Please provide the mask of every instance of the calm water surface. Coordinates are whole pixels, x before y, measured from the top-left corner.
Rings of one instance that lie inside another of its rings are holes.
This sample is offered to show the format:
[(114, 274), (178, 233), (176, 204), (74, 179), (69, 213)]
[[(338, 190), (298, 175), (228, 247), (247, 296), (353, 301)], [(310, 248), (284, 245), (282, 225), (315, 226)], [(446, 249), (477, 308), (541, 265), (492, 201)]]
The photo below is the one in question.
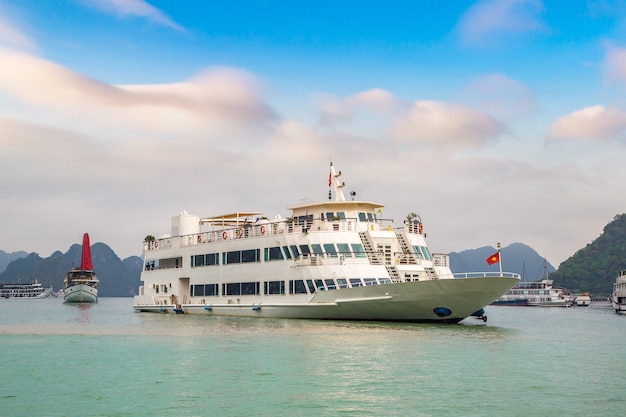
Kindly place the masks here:
[(607, 304), (585, 308), (487, 307), (488, 323), (473, 319), (451, 326), (430, 325), (206, 317), (133, 313), (131, 298), (102, 298), (97, 305), (64, 305), (59, 298), (40, 300), (0, 300), (0, 354), (3, 362), (0, 383), (0, 415), (7, 416), (447, 416), (619, 416), (626, 410), (626, 316), (616, 316)]

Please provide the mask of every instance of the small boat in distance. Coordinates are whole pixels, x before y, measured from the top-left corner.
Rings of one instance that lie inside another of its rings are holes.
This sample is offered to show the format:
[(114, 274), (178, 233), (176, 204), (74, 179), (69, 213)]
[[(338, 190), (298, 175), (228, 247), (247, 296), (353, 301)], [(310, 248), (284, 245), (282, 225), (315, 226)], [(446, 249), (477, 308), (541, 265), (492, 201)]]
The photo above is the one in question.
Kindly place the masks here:
[(626, 314), (626, 270), (622, 270), (618, 275), (615, 282), (613, 287), (612, 300), (612, 304), (614, 309), (616, 313), (621, 314)]
[(430, 253), (422, 223), (417, 213), (409, 213), (403, 223), (398, 225), (391, 219), (382, 219), (383, 204), (355, 199), (356, 193), (350, 192), (351, 200), (346, 200), (343, 190), (345, 184), (331, 162), (328, 183), (328, 201), (307, 200), (288, 207), (291, 212), (287, 219), (279, 215), (269, 219), (260, 211), (237, 212), (204, 218), (184, 212), (172, 218), (170, 234), (158, 239), (149, 234), (143, 242), (144, 268), (140, 278), (143, 283), (132, 307), (139, 312), (280, 318), (455, 323), (472, 316), (486, 320), (483, 308), (519, 282), (519, 274), (501, 272), (451, 273), (448, 254)]
[(28, 298), (41, 299), (49, 297), (52, 294), (53, 288), (45, 288), (36, 280), (32, 283), (23, 284), (17, 283), (18, 284), (9, 283), (0, 285), (0, 297), (7, 299), (10, 298)]
[(80, 268), (75, 268), (68, 272), (65, 278), (63, 290), (64, 302), (69, 303), (96, 303), (98, 300), (98, 285), (99, 281), (93, 269), (90, 251), (89, 235), (86, 232), (83, 237), (81, 264)]
[(571, 307), (575, 301), (569, 294), (567, 290), (561, 287), (555, 287), (552, 285), (553, 281), (548, 279), (541, 279), (541, 280), (529, 282), (520, 282), (512, 288), (505, 294), (492, 303), (492, 305), (516, 305), (511, 303), (518, 301), (520, 305), (546, 307)]
[(584, 294), (576, 296), (575, 301), (575, 306), (580, 307), (587, 307), (590, 305), (591, 299), (588, 293), (586, 291)]

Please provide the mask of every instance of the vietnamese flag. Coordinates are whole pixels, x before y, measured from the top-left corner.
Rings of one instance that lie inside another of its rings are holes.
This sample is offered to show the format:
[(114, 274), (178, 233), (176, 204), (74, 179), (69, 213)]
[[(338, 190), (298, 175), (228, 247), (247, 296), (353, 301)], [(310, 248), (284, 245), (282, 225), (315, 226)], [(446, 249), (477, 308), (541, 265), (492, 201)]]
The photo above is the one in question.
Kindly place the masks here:
[(499, 251), (494, 254), (490, 256), (486, 259), (486, 262), (490, 265), (497, 263), (501, 260), (500, 259)]

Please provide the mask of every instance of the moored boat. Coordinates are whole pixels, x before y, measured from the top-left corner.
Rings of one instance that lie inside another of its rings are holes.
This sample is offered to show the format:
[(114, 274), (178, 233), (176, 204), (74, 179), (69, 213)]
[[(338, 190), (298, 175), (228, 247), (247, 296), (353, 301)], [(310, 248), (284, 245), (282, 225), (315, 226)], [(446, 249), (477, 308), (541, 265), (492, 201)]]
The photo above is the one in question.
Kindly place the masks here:
[(581, 295), (577, 295), (575, 298), (575, 303), (574, 305), (578, 307), (587, 307), (589, 306), (591, 302), (591, 298), (587, 292), (585, 292), (585, 293)]
[(541, 280), (526, 282), (520, 282), (491, 304), (494, 305), (513, 305), (508, 303), (518, 302), (522, 305), (528, 306), (553, 307), (571, 307), (575, 301), (569, 294), (567, 290), (561, 287), (555, 287), (552, 285), (553, 281), (548, 279), (539, 279)]
[(171, 234), (158, 239), (148, 235), (143, 244), (145, 267), (141, 275), (142, 286), (134, 300), (134, 309), (143, 312), (261, 317), (457, 323), (470, 316), (484, 316), (483, 308), (519, 282), (519, 274), (492, 272), (452, 274), (447, 254), (432, 254), (427, 246), (421, 218), (412, 212), (399, 228), (393, 221), (381, 218), (383, 205), (372, 202), (355, 200), (355, 193), (350, 193), (352, 200), (346, 200), (343, 191), (345, 183), (338, 181), (341, 174), (330, 163), (329, 200), (321, 202), (310, 201), (290, 206), (291, 216), (286, 219), (279, 216), (269, 219), (261, 212), (239, 212), (204, 218), (183, 212), (172, 218)]
[(90, 251), (89, 235), (86, 232), (83, 237), (81, 264), (80, 268), (75, 268), (68, 272), (65, 278), (63, 290), (64, 302), (69, 303), (96, 303), (98, 300), (98, 287), (99, 281), (93, 269)]
[(616, 313), (621, 314), (626, 314), (626, 269), (619, 272), (613, 287), (612, 298), (612, 304), (614, 309)]
[(41, 299), (49, 297), (53, 291), (53, 287), (47, 288), (43, 287), (43, 285), (36, 280), (32, 283), (23, 284), (19, 283), (12, 283), (2, 284), (0, 287), (0, 297), (7, 299), (10, 298), (22, 298)]

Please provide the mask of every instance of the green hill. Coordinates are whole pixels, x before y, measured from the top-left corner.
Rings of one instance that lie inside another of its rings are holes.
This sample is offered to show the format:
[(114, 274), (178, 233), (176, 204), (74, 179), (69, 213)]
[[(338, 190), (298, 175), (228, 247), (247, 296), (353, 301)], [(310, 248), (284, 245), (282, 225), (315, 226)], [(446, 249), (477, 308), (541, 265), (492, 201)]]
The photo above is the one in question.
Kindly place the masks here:
[(612, 291), (612, 286), (619, 271), (626, 268), (626, 214), (620, 214), (615, 216), (613, 221), (605, 226), (602, 234), (586, 247), (579, 250), (572, 256), (558, 266), (558, 270), (549, 276), (554, 280), (554, 284), (565, 287), (574, 292), (581, 292), (586, 291), (595, 296), (609, 295)]

